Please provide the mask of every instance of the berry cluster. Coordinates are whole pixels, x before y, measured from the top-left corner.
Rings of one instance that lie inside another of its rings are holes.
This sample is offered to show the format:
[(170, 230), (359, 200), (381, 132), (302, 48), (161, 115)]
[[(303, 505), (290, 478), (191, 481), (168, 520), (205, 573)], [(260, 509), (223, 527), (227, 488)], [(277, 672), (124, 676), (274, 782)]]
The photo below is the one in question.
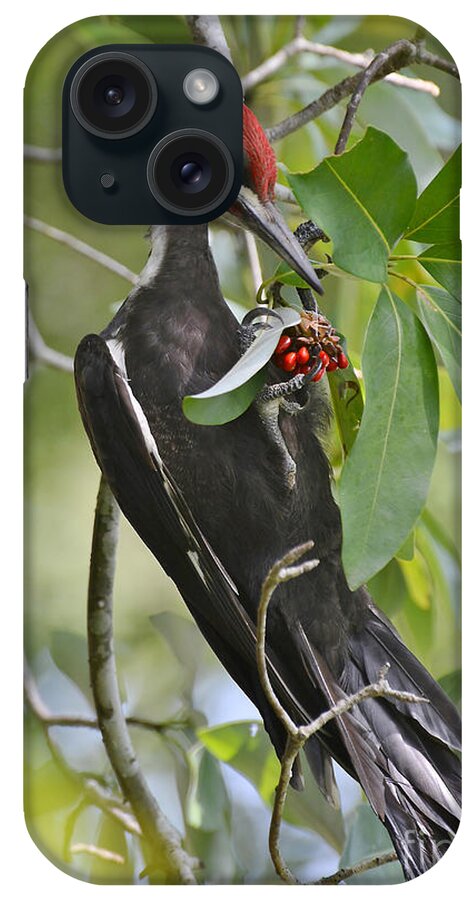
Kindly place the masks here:
[(321, 361), (320, 367), (311, 380), (318, 382), (326, 371), (331, 372), (338, 368), (345, 369), (349, 365), (348, 360), (341, 346), (339, 337), (327, 319), (322, 314), (306, 311), (302, 311), (300, 324), (286, 330), (280, 337), (272, 359), (274, 364), (286, 373), (308, 375)]

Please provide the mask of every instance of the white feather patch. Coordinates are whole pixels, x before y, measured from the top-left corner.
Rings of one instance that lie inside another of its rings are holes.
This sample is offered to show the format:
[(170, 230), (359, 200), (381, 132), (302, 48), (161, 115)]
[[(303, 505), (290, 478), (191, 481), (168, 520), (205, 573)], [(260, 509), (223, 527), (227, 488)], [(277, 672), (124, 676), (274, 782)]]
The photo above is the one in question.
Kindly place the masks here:
[(141, 271), (137, 285), (133, 292), (153, 282), (159, 273), (166, 253), (168, 239), (167, 226), (153, 226), (151, 230), (151, 248), (149, 256), (145, 266)]
[[(200, 563), (201, 548), (196, 536), (197, 532), (203, 544), (209, 552), (215, 564), (233, 591), (238, 597), (238, 589), (198, 526), (184, 499), (170, 480), (167, 474), (154, 437), (152, 433), (146, 416), (139, 402), (133, 393), (129, 383), (126, 366), (124, 348), (122, 343), (119, 339), (115, 338), (107, 341), (108, 348), (119, 370), (121, 378), (126, 388), (147, 449), (158, 468), (161, 474), (166, 492), (173, 506), (182, 528), (191, 545), (188, 555), (203, 582), (207, 584), (207, 577)], [(185, 510), (189, 518), (188, 522), (184, 515)]]

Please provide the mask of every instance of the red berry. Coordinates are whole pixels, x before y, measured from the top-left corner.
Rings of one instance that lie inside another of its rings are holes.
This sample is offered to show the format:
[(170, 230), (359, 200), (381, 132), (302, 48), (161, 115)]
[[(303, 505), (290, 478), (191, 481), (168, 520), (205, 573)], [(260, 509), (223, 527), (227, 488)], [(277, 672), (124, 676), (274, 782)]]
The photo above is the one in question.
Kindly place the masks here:
[(319, 353), (319, 357), (321, 360), (324, 368), (328, 367), (329, 361), (329, 357), (327, 353), (323, 350), (322, 349)]
[(311, 371), (312, 367), (311, 365), (306, 364), (302, 364), (298, 366), (297, 370), (297, 374), (301, 374), (306, 375)]
[(337, 359), (337, 363), (339, 368), (343, 369), (347, 368), (349, 364), (346, 355), (342, 352), (340, 352)]
[(305, 365), (308, 361), (310, 357), (309, 351), (306, 346), (302, 346), (297, 353), (297, 360), (300, 365)]
[(336, 360), (332, 359), (331, 358), (327, 366), (327, 371), (330, 372), (334, 371), (338, 368), (338, 364)]
[(282, 368), (287, 372), (292, 372), (296, 367), (297, 354), (293, 351), (286, 354), (283, 359)]
[(324, 364), (311, 381), (316, 382), (320, 381), (323, 376), (325, 372), (325, 369)]
[(275, 353), (279, 355), (284, 353), (288, 350), (291, 345), (292, 341), (290, 336), (282, 334), (279, 340), (276, 348)]

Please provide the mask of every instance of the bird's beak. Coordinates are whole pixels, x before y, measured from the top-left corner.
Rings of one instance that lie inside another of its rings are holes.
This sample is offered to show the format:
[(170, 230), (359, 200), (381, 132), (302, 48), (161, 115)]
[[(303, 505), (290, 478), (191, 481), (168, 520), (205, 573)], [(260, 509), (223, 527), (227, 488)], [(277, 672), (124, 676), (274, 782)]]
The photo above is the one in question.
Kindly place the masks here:
[(264, 241), (299, 275), (319, 294), (323, 294), (323, 289), (312, 265), (300, 244), (288, 227), (284, 218), (272, 201), (262, 202), (249, 189), (243, 188), (240, 193), (232, 208), (232, 212), (236, 210), (240, 222), (243, 226), (248, 228)]

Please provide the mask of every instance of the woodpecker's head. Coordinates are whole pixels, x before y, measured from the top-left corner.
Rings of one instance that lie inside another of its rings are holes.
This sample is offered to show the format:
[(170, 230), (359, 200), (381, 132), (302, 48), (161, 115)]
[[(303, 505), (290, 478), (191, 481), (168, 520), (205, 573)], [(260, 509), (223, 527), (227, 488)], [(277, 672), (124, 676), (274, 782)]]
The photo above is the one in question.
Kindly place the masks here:
[(258, 120), (252, 111), (244, 104), (243, 109), (243, 129), (244, 167), (243, 186), (237, 199), (230, 210), (243, 226), (249, 228), (263, 240), (305, 280), (317, 293), (323, 293), (321, 284), (307, 256), (299, 243), (289, 229), (283, 217), (274, 203), (274, 193), (277, 176), (276, 156)]

